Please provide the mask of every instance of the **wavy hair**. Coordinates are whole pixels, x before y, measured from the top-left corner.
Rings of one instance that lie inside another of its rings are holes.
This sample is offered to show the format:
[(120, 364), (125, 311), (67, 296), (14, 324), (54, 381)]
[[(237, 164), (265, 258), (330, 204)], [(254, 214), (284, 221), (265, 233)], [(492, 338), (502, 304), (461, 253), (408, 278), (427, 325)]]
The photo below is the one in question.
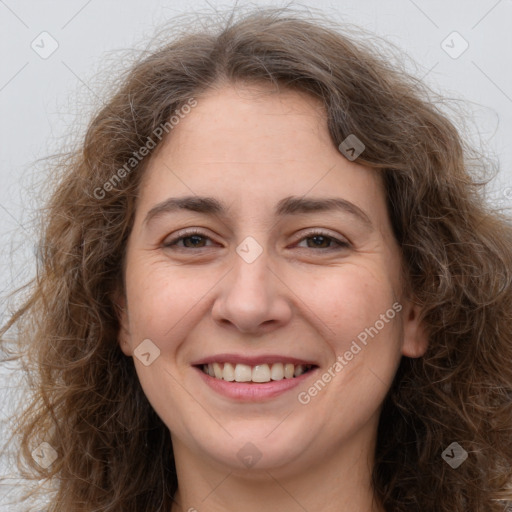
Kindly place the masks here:
[[(50, 512), (152, 512), (169, 510), (178, 485), (169, 431), (149, 403), (139, 383), (132, 358), (124, 356), (116, 341), (119, 327), (113, 292), (123, 289), (123, 258), (133, 219), (138, 188), (149, 159), (162, 143), (153, 136), (191, 99), (225, 83), (264, 83), (305, 92), (322, 101), (332, 142), (337, 146), (352, 133), (366, 145), (357, 161), (383, 174), (391, 223), (402, 252), (404, 275), (410, 295), (422, 308), (422, 318), (429, 332), (429, 350), (419, 359), (403, 357), (381, 412), (372, 481), (376, 497), (388, 512), (502, 512), (503, 500), (512, 499), (512, 225), (510, 216), (487, 204), (481, 174), (491, 167), (443, 111), (440, 98), (370, 41), (353, 36), (347, 27), (287, 8), (270, 8), (183, 26), (183, 20), (171, 39), (139, 57), (115, 83), (103, 107), (96, 111), (81, 142), (53, 164), (58, 177), (42, 215), (39, 264), (24, 301), (1, 331), (5, 351), (11, 329), (18, 348), (10, 358), (19, 358), (30, 379), (30, 401), (17, 417), (14, 434), (19, 441), (18, 465), (25, 478), (54, 483)], [(443, 460), (441, 453), (455, 441), (469, 453), (466, 461), (455, 470)], [(56, 451), (57, 459), (46, 469), (36, 463), (30, 452), (44, 440)], [(127, 169), (126, 164), (151, 138), (155, 144), (148, 156)]]

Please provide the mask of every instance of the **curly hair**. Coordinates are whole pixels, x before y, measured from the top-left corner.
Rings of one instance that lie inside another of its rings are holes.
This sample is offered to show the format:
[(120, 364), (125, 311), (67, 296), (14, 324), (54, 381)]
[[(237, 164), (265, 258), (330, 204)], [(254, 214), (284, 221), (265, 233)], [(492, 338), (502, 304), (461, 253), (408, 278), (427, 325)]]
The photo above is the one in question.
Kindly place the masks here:
[[(224, 83), (267, 83), (305, 92), (323, 101), (331, 140), (337, 146), (352, 133), (366, 145), (356, 162), (383, 174), (391, 223), (402, 252), (404, 274), (410, 295), (422, 308), (422, 319), (429, 331), (429, 346), (424, 356), (414, 359), (404, 356), (382, 407), (372, 478), (373, 490), (385, 510), (396, 512), (500, 512), (512, 494), (512, 227), (510, 216), (487, 204), (483, 193), (486, 183), (478, 173), (490, 166), (443, 111), (440, 97), (369, 42), (351, 35), (348, 27), (283, 8), (270, 8), (216, 20), (180, 26), (173, 39), (140, 56), (117, 81), (104, 106), (96, 112), (81, 143), (53, 164), (57, 182), (42, 215), (39, 264), (26, 298), (0, 332), (7, 352), (8, 331), (15, 330), (16, 353), (30, 380), (30, 401), (19, 414), (13, 435), (19, 440), (18, 468), (25, 478), (56, 483), (49, 512), (146, 512), (169, 511), (178, 485), (169, 430), (149, 403), (139, 383), (132, 358), (123, 355), (117, 341), (119, 323), (113, 293), (123, 288), (123, 264), (140, 182), (150, 158), (166, 138), (155, 140), (150, 155), (126, 171), (126, 163), (191, 99)], [(455, 441), (469, 453), (466, 461), (455, 470), (442, 460), (442, 452)], [(59, 455), (50, 466), (42, 468), (30, 454), (44, 440)]]

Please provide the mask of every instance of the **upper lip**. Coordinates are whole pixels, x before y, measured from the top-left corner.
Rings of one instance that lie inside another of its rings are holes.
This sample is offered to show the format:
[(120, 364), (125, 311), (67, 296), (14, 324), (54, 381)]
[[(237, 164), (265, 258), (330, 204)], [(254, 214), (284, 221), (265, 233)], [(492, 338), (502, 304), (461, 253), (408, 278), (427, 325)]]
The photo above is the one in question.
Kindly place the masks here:
[(264, 354), (251, 356), (239, 354), (227, 353), (222, 354), (218, 354), (205, 357), (192, 362), (193, 367), (205, 364), (218, 363), (247, 364), (245, 365), (254, 366), (263, 364), (282, 363), (291, 363), (296, 365), (300, 364), (318, 366), (314, 361), (284, 355), (272, 354)]

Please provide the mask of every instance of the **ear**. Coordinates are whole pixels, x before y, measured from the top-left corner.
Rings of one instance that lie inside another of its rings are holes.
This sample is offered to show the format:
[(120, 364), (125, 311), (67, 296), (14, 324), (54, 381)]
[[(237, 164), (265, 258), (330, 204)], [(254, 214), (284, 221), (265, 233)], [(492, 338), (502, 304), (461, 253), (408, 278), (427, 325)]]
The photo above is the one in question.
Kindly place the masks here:
[(119, 324), (119, 329), (117, 339), (121, 349), (126, 356), (132, 356), (133, 352), (131, 347), (129, 325), (126, 300), (125, 295), (120, 291), (116, 291), (113, 298), (114, 307), (115, 309)]
[(428, 333), (425, 325), (421, 317), (421, 310), (420, 306), (410, 301), (404, 301), (402, 318), (403, 324), (403, 336), (402, 355), (412, 358), (418, 358), (424, 355), (428, 347)]

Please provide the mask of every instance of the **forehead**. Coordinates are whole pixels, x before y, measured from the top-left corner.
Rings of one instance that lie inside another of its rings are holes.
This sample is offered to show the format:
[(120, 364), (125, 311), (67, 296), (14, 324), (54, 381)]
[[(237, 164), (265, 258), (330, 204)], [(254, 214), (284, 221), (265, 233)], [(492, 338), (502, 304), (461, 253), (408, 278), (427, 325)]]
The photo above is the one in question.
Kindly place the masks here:
[[(197, 159), (205, 158), (208, 163), (216, 159), (252, 163), (258, 162), (262, 163), (301, 159), (316, 160), (332, 144), (326, 131), (326, 116), (323, 106), (319, 100), (303, 93), (287, 89), (278, 92), (268, 86), (226, 86), (209, 92), (197, 99), (198, 105), (180, 124), (171, 135), (169, 142), (171, 147), (186, 144), (187, 148), (201, 150), (196, 155)], [(306, 151), (313, 148), (315, 143), (314, 152)]]
[(384, 189), (380, 175), (374, 170), (347, 160), (333, 143), (328, 130), (326, 112), (320, 100), (298, 91), (287, 89), (277, 92), (269, 86), (225, 86), (196, 97), (197, 106), (181, 119), (150, 161), (143, 181), (142, 196), (150, 195), (153, 202), (162, 201), (169, 195), (212, 195), (227, 196), (254, 209), (257, 201), (262, 205), (276, 204), (285, 196), (341, 196), (349, 201), (360, 201), (361, 207), (384, 206)]

